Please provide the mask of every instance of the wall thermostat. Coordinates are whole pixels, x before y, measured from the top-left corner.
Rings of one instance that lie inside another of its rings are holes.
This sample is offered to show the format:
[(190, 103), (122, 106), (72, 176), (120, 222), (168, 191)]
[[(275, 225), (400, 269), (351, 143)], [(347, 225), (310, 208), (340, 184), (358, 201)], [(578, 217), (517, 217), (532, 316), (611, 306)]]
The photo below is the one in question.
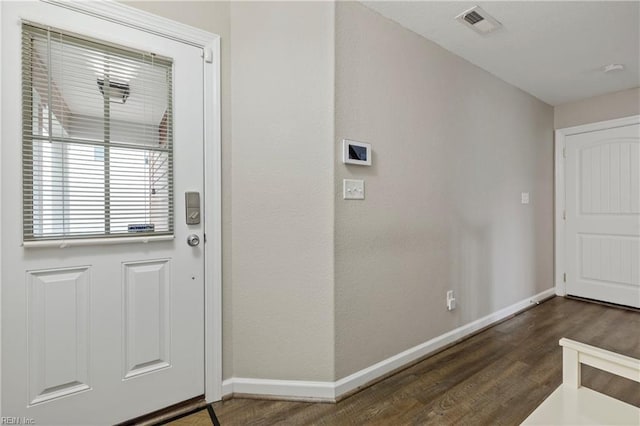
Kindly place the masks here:
[(370, 166), (371, 164), (371, 156), (372, 152), (371, 145), (372, 144), (345, 139), (343, 141), (343, 163)]

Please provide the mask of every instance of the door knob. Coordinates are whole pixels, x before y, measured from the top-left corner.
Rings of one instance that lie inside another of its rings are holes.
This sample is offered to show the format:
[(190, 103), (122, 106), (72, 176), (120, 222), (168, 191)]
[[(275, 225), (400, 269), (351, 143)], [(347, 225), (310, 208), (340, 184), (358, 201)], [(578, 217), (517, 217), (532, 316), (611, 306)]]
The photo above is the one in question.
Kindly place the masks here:
[(189, 246), (194, 247), (198, 246), (200, 242), (200, 239), (196, 234), (192, 234), (187, 237), (187, 242)]

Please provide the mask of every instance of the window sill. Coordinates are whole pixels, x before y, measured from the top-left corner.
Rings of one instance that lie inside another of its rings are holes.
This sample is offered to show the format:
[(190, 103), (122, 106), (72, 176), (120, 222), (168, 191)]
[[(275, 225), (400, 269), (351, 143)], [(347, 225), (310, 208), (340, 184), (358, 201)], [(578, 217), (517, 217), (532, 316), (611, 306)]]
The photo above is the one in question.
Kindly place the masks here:
[(22, 246), (25, 248), (53, 248), (51, 247), (64, 248), (78, 246), (105, 245), (128, 244), (143, 244), (161, 241), (169, 241), (174, 239), (174, 235), (161, 235), (159, 236), (147, 236), (125, 237), (101, 238), (72, 239), (64, 240), (29, 241), (22, 242)]

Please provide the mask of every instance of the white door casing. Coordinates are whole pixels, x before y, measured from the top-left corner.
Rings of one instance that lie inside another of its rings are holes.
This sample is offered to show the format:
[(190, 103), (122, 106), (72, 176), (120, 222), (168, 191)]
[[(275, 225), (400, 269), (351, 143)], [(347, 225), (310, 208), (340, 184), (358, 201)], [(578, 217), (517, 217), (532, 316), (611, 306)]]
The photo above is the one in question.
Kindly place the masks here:
[(638, 245), (640, 237), (640, 127), (638, 116), (630, 118), (561, 130), (556, 133), (556, 207), (556, 288), (558, 294), (568, 294), (630, 306), (640, 307), (640, 254)]
[[(2, 280), (1, 415), (33, 418), (39, 423), (112, 423), (128, 419), (206, 392), (208, 402), (221, 398), (220, 319), (220, 292), (219, 41), (215, 36), (117, 4), (64, 3), (64, 8), (50, 3), (1, 3), (2, 59), (2, 173), (1, 274)], [(102, 40), (174, 58), (175, 174), (175, 240), (163, 242), (42, 248), (22, 248), (21, 213), (20, 122), (20, 18)], [(204, 224), (185, 226), (183, 191), (198, 191), (203, 194), (204, 222), (207, 227), (207, 250), (186, 246), (187, 233), (205, 234)], [(202, 60), (203, 48), (208, 51), (212, 62)], [(108, 16), (110, 22), (94, 15)]]

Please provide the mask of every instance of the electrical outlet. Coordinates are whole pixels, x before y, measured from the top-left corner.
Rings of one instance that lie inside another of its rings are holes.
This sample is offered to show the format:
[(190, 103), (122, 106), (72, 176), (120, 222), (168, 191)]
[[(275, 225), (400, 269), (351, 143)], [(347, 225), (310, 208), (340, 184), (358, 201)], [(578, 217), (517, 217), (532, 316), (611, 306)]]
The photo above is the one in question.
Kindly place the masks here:
[(454, 296), (454, 292), (451, 290), (446, 292), (446, 305), (448, 310), (451, 311), (455, 309), (456, 307), (456, 300)]
[(447, 301), (447, 309), (450, 311), (454, 310), (456, 307), (456, 299), (454, 298)]

